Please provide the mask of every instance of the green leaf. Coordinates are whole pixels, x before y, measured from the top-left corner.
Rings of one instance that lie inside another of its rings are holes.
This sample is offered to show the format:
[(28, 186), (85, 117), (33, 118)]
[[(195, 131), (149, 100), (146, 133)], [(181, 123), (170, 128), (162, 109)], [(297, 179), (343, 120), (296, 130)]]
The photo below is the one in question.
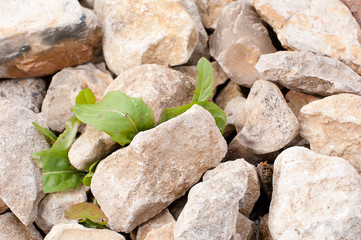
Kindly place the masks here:
[(211, 64), (206, 58), (203, 57), (198, 61), (197, 68), (196, 89), (194, 92), (194, 94), (192, 102), (195, 102), (208, 101), (208, 100), (212, 94), (212, 90), (214, 85), (214, 72), (213, 68)]
[(165, 109), (162, 114), (160, 122), (161, 123), (165, 122), (185, 112), (192, 107), (192, 106), (197, 103), (192, 102), (192, 103), (178, 107), (174, 108)]
[(220, 130), (222, 134), (223, 134), (227, 121), (226, 115), (222, 109), (212, 102), (204, 101), (205, 102), (201, 102), (195, 103), (201, 106), (205, 109), (211, 113), (215, 120), (217, 126)]
[(78, 96), (76, 98), (76, 104), (95, 104), (97, 99), (96, 98), (93, 93), (92, 90), (87, 88), (88, 89), (83, 89), (83, 90), (79, 92)]
[(95, 204), (87, 202), (82, 203), (70, 205), (66, 210), (65, 208), (64, 214), (65, 218), (69, 220), (77, 220), (81, 223), (85, 222), (85, 223), (90, 225), (90, 228), (94, 223), (96, 227), (103, 227), (107, 224), (108, 220), (103, 211)]
[(95, 172), (95, 170), (97, 166), (100, 161), (100, 160), (94, 163), (90, 166), (89, 171), (83, 179), (83, 184), (86, 186), (90, 186), (91, 182), (91, 180)]
[(73, 117), (71, 118), (65, 122), (65, 131), (61, 134), (59, 136), (55, 142), (52, 148), (52, 149), (63, 150), (68, 150), (72, 144), (75, 138), (79, 127), (81, 123), (76, 117)]
[(118, 91), (111, 91), (100, 102), (93, 104), (76, 104), (72, 109), (78, 119), (87, 124), (91, 125), (99, 131), (103, 131), (112, 137), (112, 139), (122, 145), (129, 143), (139, 131), (143, 131), (154, 127), (153, 110), (145, 104), (141, 98), (135, 98), (129, 97), (123, 93)]
[(47, 128), (44, 128), (38, 125), (37, 123), (33, 122), (32, 123), (45, 137), (47, 142), (51, 145), (56, 141), (57, 137), (54, 133)]

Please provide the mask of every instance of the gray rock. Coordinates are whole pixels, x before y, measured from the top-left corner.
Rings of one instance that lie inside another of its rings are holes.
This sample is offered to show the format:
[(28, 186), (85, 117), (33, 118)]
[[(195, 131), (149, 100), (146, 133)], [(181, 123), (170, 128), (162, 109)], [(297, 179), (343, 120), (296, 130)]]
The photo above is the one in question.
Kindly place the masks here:
[(4, 214), (0, 215), (0, 239), (3, 240), (41, 240), (43, 239), (41, 235), (36, 229), (33, 225), (29, 225), (28, 227), (24, 226), (13, 213), (9, 212)]
[(236, 225), (236, 234), (230, 239), (233, 240), (254, 240), (256, 239), (255, 228), (256, 226), (254, 222), (250, 220), (246, 217), (240, 213), (238, 213), (238, 215)]

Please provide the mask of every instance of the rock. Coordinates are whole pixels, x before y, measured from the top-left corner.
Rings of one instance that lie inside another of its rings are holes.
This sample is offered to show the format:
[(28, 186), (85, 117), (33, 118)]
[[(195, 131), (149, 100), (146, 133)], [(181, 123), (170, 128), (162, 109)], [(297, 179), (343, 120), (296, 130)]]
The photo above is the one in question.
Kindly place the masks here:
[(259, 232), (259, 236), (258, 240), (273, 240), (273, 239), (269, 230), (268, 224), (269, 214), (265, 214), (267, 215), (263, 216), (260, 222)]
[(1, 138), (0, 145), (0, 174), (1, 178), (0, 185), (0, 198), (11, 210), (24, 225), (28, 226), (35, 220), (37, 212), (37, 205), (44, 195), (42, 188), (42, 184), (41, 179), (42, 175), (40, 169), (32, 159), (32, 152), (44, 150), (50, 147), (43, 136), (32, 124), (33, 121), (44, 127), (46, 124), (45, 120), (37, 115), (32, 111), (24, 107), (15, 104), (7, 100), (2, 100), (0, 103), (0, 134)]
[(361, 74), (361, 44), (360, 42), (361, 30), (359, 26), (348, 8), (338, 0), (320, 0), (316, 1), (300, 0), (301, 1), (285, 0), (281, 1), (277, 0), (252, 0), (253, 4), (257, 11), (277, 33), (278, 38), (284, 47), (291, 50), (297, 50), (305, 52), (310, 52), (338, 59), (357, 72)]
[(0, 201), (0, 214), (1, 214), (7, 211), (8, 209), (8, 208), (5, 203), (1, 200)]
[(189, 14), (183, 4), (183, 1), (173, 0), (161, 0), (157, 1), (153, 0), (143, 0), (135, 2), (130, 0), (96, 0), (94, 3), (94, 9), (99, 19), (101, 19), (104, 31), (103, 42), (103, 49), (104, 55), (107, 65), (111, 71), (117, 75), (138, 65), (145, 64), (158, 64), (168, 66), (180, 65), (186, 63), (192, 55), (198, 41), (199, 31), (198, 27), (196, 23)]
[(240, 213), (238, 213), (238, 215), (236, 225), (236, 233), (232, 238), (231, 240), (254, 240), (256, 236), (255, 235), (255, 223), (244, 216)]
[[(242, 123), (241, 124), (240, 120), (236, 124), (236, 120), (239, 113), (239, 119), (243, 119), (246, 120), (246, 114), (244, 108), (244, 104), (246, 100), (246, 98), (242, 97), (237, 97), (232, 99), (232, 100), (228, 102), (224, 110), (225, 113), (227, 118), (227, 123), (225, 127), (225, 130), (223, 134), (226, 138), (231, 135), (236, 128), (236, 125), (238, 125), (238, 129)], [(244, 116), (243, 118), (240, 116)]]
[(285, 150), (278, 156), (274, 163), (273, 192), (269, 216), (269, 228), (273, 239), (281, 240), (286, 239), (300, 240), (317, 239), (358, 239), (361, 234), (361, 214), (361, 177), (356, 171), (348, 162), (341, 158), (322, 155), (302, 147), (293, 147)]
[(94, 1), (95, 0), (80, 0), (81, 5), (88, 8), (93, 9)]
[(300, 135), (310, 142), (311, 149), (315, 152), (331, 156), (336, 156), (341, 157), (349, 162), (361, 175), (361, 151), (360, 147), (361, 143), (361, 96), (350, 94), (340, 94), (338, 95), (330, 96), (320, 100), (312, 102), (302, 108), (299, 116), (300, 124)]
[(197, 182), (205, 171), (219, 164), (226, 153), (227, 149), (226, 143), (215, 123), (213, 116), (199, 105), (195, 105), (183, 114), (164, 123), (154, 128), (137, 134), (127, 148), (123, 148), (115, 152), (104, 160), (100, 162), (92, 179), (91, 188), (93, 194), (104, 212), (109, 219), (109, 227), (114, 230), (124, 232), (130, 232), (137, 226), (156, 215), (168, 206), (171, 202), (185, 194), (187, 190)]
[(145, 239), (146, 240), (175, 240), (174, 237), (173, 231), (175, 226), (175, 222), (171, 223), (169, 223), (159, 228), (153, 230), (149, 233)]
[(6, 79), (0, 80), (0, 100), (10, 100), (18, 104), (28, 108), (36, 113), (39, 112), (45, 95), (47, 86), (46, 85), (46, 81), (42, 79), (38, 78), (27, 78), (25, 79)]
[(126, 240), (122, 235), (117, 233), (117, 232), (106, 229), (102, 229), (86, 228), (81, 225), (77, 224), (56, 224), (46, 236), (43, 240), (65, 240), (69, 239), (84, 240), (97, 240), (101, 239), (122, 240)]
[(215, 58), (222, 68), (230, 78), (239, 84), (244, 86), (251, 87), (255, 81), (261, 78), (258, 72), (254, 67), (259, 58), (262, 54), (271, 53), (276, 51), (268, 34), (268, 32), (254, 8), (249, 2), (248, 0), (242, 0), (230, 4), (223, 8), (216, 29), (210, 39), (210, 53), (213, 58)]
[(207, 28), (211, 29), (215, 29), (217, 25), (218, 20), (221, 14), (222, 9), (227, 5), (236, 0), (225, 0), (221, 1), (215, 0), (196, 0), (197, 5), (199, 9), (202, 19), (203, 25)]
[(168, 206), (168, 208), (170, 212), (174, 218), (176, 220), (177, 220), (180, 214), (183, 210), (188, 198), (187, 199), (188, 195), (187, 193), (181, 197), (177, 199)]
[(353, 93), (361, 95), (361, 77), (351, 69), (341, 62), (336, 59), (316, 55), (311, 53), (294, 51), (280, 51), (280, 52), (262, 55), (256, 65), (256, 68), (260, 73), (264, 79), (278, 82), (289, 89), (293, 89), (307, 93), (325, 96), (341, 93)]
[(271, 199), (273, 190), (272, 182), (273, 174), (273, 164), (269, 164), (266, 162), (262, 162), (258, 164), (256, 170), (261, 183), (261, 187), (264, 192), (265, 192), (267, 197), (270, 199)]
[(244, 96), (239, 85), (233, 81), (230, 81), (220, 92), (217, 97), (216, 96), (215, 102), (220, 108), (225, 109), (227, 104), (233, 99), (237, 97), (244, 97)]
[(361, 3), (359, 1), (355, 0), (341, 0), (350, 10), (353, 16), (354, 16), (358, 23), (361, 28)]
[(321, 99), (320, 97), (312, 95), (307, 94), (293, 90), (291, 90), (286, 94), (285, 98), (289, 107), (295, 115), (297, 117), (299, 116), (300, 110), (301, 108), (311, 102)]
[(43, 239), (41, 235), (35, 228), (33, 225), (31, 225), (27, 227), (22, 224), (16, 217), (13, 213), (9, 212), (1, 215), (0, 216), (0, 232), (1, 240), (41, 240)]
[(64, 215), (64, 211), (69, 205), (85, 202), (87, 201), (87, 191), (90, 188), (83, 185), (76, 189), (69, 189), (63, 192), (57, 192), (48, 194), (43, 198), (39, 204), (38, 209), (38, 216), (36, 220), (36, 224), (47, 234), (55, 224), (64, 223), (70, 223), (74, 221), (65, 219)]
[(101, 39), (101, 30), (100, 23), (94, 14), (91, 10), (82, 8), (77, 0), (57, 0), (39, 1), (19, 1), (3, 2), (0, 5), (0, 12), (2, 12), (2, 20), (0, 24), (0, 78), (13, 78), (36, 77), (49, 75), (66, 67), (80, 64), (86, 62), (91, 59)]

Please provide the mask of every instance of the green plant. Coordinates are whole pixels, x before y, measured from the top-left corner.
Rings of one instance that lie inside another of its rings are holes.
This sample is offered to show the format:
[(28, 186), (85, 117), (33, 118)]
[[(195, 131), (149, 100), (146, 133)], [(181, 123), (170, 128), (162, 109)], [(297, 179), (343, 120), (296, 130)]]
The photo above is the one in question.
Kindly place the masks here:
[(108, 220), (103, 211), (96, 204), (88, 202), (82, 202), (84, 203), (75, 204), (71, 205), (64, 210), (64, 217), (69, 220), (78, 220), (78, 223), (86, 227), (91, 228), (107, 228), (106, 225), (108, 221)]

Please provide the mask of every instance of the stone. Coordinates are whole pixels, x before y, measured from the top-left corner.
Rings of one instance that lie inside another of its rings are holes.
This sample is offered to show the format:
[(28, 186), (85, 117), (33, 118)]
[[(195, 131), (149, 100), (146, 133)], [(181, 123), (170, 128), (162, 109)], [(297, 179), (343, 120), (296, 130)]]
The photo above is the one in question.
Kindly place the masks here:
[(220, 92), (217, 97), (216, 96), (215, 102), (218, 106), (224, 110), (229, 102), (233, 99), (239, 97), (245, 97), (242, 92), (240, 87), (236, 82), (232, 81), (231, 81), (227, 83), (227, 84)]
[(146, 240), (175, 240), (173, 232), (174, 231), (175, 223), (174, 221), (173, 223), (169, 223), (159, 228), (153, 230), (149, 233), (145, 239)]
[(269, 214), (266, 214), (261, 218), (259, 230), (259, 236), (258, 240), (273, 240), (273, 239), (269, 230), (268, 224)]
[(311, 102), (321, 99), (321, 97), (303, 93), (295, 90), (291, 90), (286, 94), (285, 98), (289, 107), (295, 115), (298, 118), (301, 108)]
[(304, 147), (292, 147), (283, 151), (277, 158), (274, 163), (273, 192), (269, 215), (269, 229), (273, 239), (282, 240), (341, 239), (358, 239), (361, 234), (361, 177), (357, 172), (348, 162), (341, 158), (337, 157), (331, 157), (316, 153)]
[(88, 8), (93, 9), (94, 1), (95, 0), (80, 0), (81, 5)]
[(0, 232), (1, 240), (41, 240), (43, 239), (41, 235), (36, 229), (33, 225), (29, 225), (28, 227), (24, 226), (13, 213), (9, 212), (1, 215), (0, 216)]
[(217, 23), (219, 18), (221, 14), (222, 9), (227, 5), (237, 0), (225, 0), (221, 1), (215, 0), (196, 0), (197, 5), (199, 9), (202, 19), (203, 25), (207, 28), (212, 29), (216, 29)]
[(8, 211), (9, 208), (7, 207), (5, 203), (1, 200), (0, 201), (0, 214), (4, 213), (4, 212)]
[(361, 3), (359, 1), (355, 0), (341, 0), (350, 10), (353, 16), (354, 16), (358, 23), (361, 28)]
[(261, 79), (261, 77), (255, 67), (255, 65), (262, 54), (271, 53), (276, 51), (269, 36), (266, 28), (263, 24), (260, 18), (253, 7), (248, 0), (242, 0), (231, 3), (223, 8), (216, 29), (210, 39), (210, 53), (213, 58), (215, 58), (227, 75), (234, 81), (243, 86), (251, 87), (256, 80)]
[(260, 180), (262, 189), (265, 193), (269, 200), (270, 198), (271, 200), (273, 189), (273, 185), (272, 187), (273, 180), (272, 182), (273, 174), (273, 164), (270, 164), (266, 162), (262, 162), (258, 164), (256, 168), (257, 174)]
[(183, 4), (183, 1), (175, 0), (143, 0), (135, 2), (130, 0), (96, 0), (94, 3), (94, 10), (101, 21), (104, 30), (103, 43), (103, 52), (107, 65), (111, 71), (117, 75), (138, 65), (145, 64), (156, 64), (168, 66), (180, 65), (186, 63), (191, 56), (197, 44), (199, 37), (199, 31), (197, 23), (192, 18)]
[(168, 206), (168, 208), (170, 212), (174, 218), (176, 220), (177, 220), (180, 214), (184, 208), (184, 207), (187, 202), (188, 193), (187, 195), (187, 193), (181, 197), (177, 199)]
[(122, 235), (117, 233), (117, 232), (106, 229), (102, 229), (86, 228), (81, 225), (77, 224), (56, 224), (46, 236), (43, 240), (64, 240), (68, 239), (85, 240), (100, 240), (98, 239), (107, 240), (126, 240)]
[(0, 175), (1, 179), (0, 184), (0, 198), (24, 225), (28, 226), (35, 220), (37, 213), (37, 206), (39, 202), (44, 196), (41, 179), (42, 175), (41, 170), (32, 159), (32, 153), (38, 151), (44, 150), (50, 148), (45, 140), (44, 136), (33, 126), (32, 122), (35, 122), (44, 127), (46, 126), (45, 120), (30, 110), (22, 106), (13, 103), (7, 100), (1, 100), (0, 103), (0, 134), (1, 138), (0, 145)]
[(18, 104), (28, 108), (36, 113), (40, 113), (41, 106), (46, 93), (47, 86), (46, 81), (40, 78), (27, 78), (23, 79), (4, 79), (0, 80), (0, 100), (10, 100)]
[(244, 108), (244, 104), (246, 100), (246, 98), (242, 97), (237, 97), (232, 99), (232, 100), (228, 102), (224, 110), (225, 113), (227, 118), (227, 123), (225, 127), (225, 130), (223, 134), (226, 138), (231, 135), (236, 128), (236, 125), (239, 125), (238, 126), (237, 130), (238, 129), (242, 123), (241, 124), (239, 120), (237, 124), (236, 123), (236, 121), (238, 114), (240, 114), (239, 119), (241, 119), (241, 116), (245, 116), (243, 119), (246, 120), (246, 115)]
[(215, 123), (213, 116), (199, 105), (195, 105), (184, 113), (152, 129), (138, 133), (128, 147), (118, 150), (99, 163), (91, 184), (91, 191), (109, 220), (108, 225), (112, 230), (129, 233), (137, 226), (155, 216), (175, 200), (185, 194), (187, 190), (199, 180), (205, 171), (218, 165), (226, 154), (227, 146), (225, 141)]
[(256, 68), (264, 79), (280, 83), (287, 88), (313, 94), (325, 96), (342, 93), (353, 93), (361, 95), (361, 76), (356, 73), (344, 64), (336, 59), (327, 57), (319, 56), (309, 52), (287, 51), (280, 51), (276, 53), (266, 54), (261, 56), (256, 64)]
[(56, 0), (40, 1), (27, 0), (25, 1), (14, 1), (8, 2), (2, 1), (0, 5), (0, 12), (2, 12), (2, 20), (0, 24), (0, 78), (17, 78), (45, 76), (67, 67), (77, 65), (86, 62), (92, 58), (97, 47), (101, 39), (102, 33), (100, 23), (94, 13), (88, 9), (82, 8), (77, 0)]
[(75, 104), (76, 97), (80, 91), (86, 88), (90, 88), (97, 99), (101, 98), (105, 90), (113, 79), (110, 73), (102, 71), (97, 68), (91, 63), (88, 63), (80, 66), (66, 68), (54, 75), (51, 82), (42, 106), (42, 111), (46, 117), (48, 126), (54, 131), (63, 132), (65, 128), (64, 123), (70, 118), (74, 116), (70, 108)]
[(336, 156), (341, 157), (349, 162), (361, 175), (361, 151), (360, 147), (361, 143), (361, 96), (350, 94), (340, 94), (338, 95), (330, 96), (320, 100), (312, 102), (303, 107), (301, 110), (299, 118), (300, 122), (300, 133), (302, 137), (309, 141), (312, 150), (319, 153), (331, 156)]
[(290, 50), (296, 50), (306, 52), (311, 52), (320, 55), (326, 56), (340, 60), (356, 72), (361, 73), (361, 41), (360, 43), (361, 30), (358, 24), (348, 8), (338, 0), (319, 0), (315, 1), (301, 0), (300, 1), (286, 0), (281, 1), (277, 0), (251, 0), (257, 11), (273, 29), (276, 33), (278, 38), (284, 47)]
[(236, 225), (236, 233), (232, 238), (231, 240), (252, 240), (256, 239), (255, 232), (255, 223), (240, 213), (238, 213), (238, 215)]

